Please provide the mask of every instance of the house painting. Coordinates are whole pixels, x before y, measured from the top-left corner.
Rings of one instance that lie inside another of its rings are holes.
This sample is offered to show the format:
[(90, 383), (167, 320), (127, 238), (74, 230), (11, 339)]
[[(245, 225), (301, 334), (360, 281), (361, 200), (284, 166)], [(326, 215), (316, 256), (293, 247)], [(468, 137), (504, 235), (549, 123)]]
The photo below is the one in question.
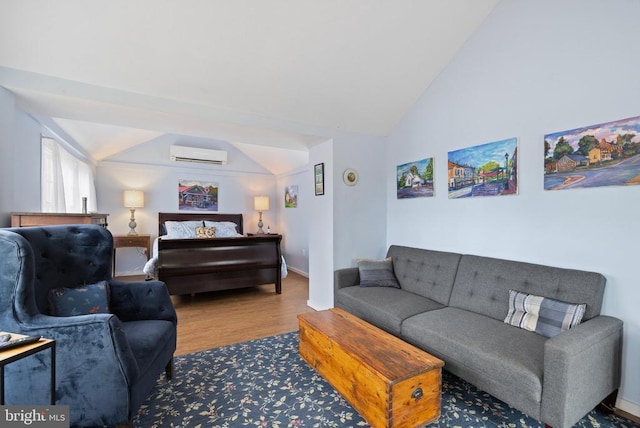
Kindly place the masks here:
[(290, 185), (292, 186), (287, 186), (285, 189), (285, 194), (284, 198), (285, 204), (285, 208), (296, 208), (297, 206), (298, 190), (298, 185)]
[(448, 182), (450, 199), (469, 197), (517, 194), (517, 137), (503, 140), (453, 151), (448, 153)]
[(213, 183), (187, 182), (180, 181), (178, 187), (178, 207), (180, 211), (218, 211), (218, 185)]
[(427, 158), (421, 160), (398, 165), (396, 171), (397, 199), (401, 199), (421, 197), (431, 197), (434, 195), (433, 188), (433, 158)]
[(544, 186), (545, 190), (623, 185), (636, 185), (640, 184), (640, 129), (640, 116), (544, 135), (545, 167)]

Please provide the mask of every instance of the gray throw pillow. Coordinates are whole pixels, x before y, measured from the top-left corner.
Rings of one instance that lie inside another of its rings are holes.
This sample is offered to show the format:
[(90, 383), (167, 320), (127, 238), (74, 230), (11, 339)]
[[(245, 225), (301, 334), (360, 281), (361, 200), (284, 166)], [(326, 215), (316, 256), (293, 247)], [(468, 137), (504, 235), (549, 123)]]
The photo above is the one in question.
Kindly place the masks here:
[(358, 259), (357, 261), (360, 278), (360, 287), (386, 287), (401, 288), (393, 272), (393, 262), (392, 258), (387, 258), (383, 260), (378, 260)]

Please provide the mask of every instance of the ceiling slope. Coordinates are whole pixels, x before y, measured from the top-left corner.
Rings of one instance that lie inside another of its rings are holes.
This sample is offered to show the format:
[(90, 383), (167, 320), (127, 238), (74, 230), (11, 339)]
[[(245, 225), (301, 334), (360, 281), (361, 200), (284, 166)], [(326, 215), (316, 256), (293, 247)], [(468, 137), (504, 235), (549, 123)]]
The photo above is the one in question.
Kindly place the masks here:
[[(336, 130), (379, 136), (387, 135), (495, 6), (499, 0), (277, 0), (255, 1), (191, 0), (185, 3), (166, 0), (109, 1), (63, 0), (52, 2), (29, 0), (3, 0), (0, 18), (0, 84), (15, 93), (26, 110), (56, 118), (97, 159), (108, 156), (106, 126), (97, 131), (105, 142), (90, 141), (89, 124), (112, 125), (117, 136), (126, 128), (156, 132), (177, 132), (253, 145), (296, 149), (322, 141)], [(136, 138), (114, 137), (123, 140), (115, 146), (124, 147), (146, 136), (140, 132)]]

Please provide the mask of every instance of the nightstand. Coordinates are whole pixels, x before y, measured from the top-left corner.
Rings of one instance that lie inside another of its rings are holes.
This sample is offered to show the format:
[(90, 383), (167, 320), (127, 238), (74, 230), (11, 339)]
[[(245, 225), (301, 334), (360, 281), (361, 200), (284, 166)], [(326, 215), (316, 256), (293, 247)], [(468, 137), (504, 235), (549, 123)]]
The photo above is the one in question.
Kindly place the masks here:
[(115, 273), (116, 249), (124, 247), (133, 247), (144, 248), (147, 256), (147, 261), (151, 256), (151, 246), (150, 235), (146, 234), (140, 234), (136, 235), (113, 235), (113, 276)]

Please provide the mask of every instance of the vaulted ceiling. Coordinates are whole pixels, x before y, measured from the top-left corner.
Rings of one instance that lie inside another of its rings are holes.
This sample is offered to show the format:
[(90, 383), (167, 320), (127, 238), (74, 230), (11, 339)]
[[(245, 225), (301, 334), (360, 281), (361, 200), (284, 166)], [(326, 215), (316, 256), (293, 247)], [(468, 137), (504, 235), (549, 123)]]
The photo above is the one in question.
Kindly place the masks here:
[[(50, 117), (97, 161), (165, 133), (170, 133), (228, 141), (275, 173), (290, 169), (311, 146), (326, 139), (339, 130), (379, 136), (388, 134), (496, 5), (498, 0), (193, 0), (114, 0), (106, 2), (81, 0), (60, 0), (53, 2), (30, 0), (2, 0), (0, 19), (0, 85), (15, 93), (20, 107), (29, 113)], [(291, 165), (281, 163), (285, 152), (292, 152)], [(271, 165), (269, 159), (278, 157), (282, 160)]]

